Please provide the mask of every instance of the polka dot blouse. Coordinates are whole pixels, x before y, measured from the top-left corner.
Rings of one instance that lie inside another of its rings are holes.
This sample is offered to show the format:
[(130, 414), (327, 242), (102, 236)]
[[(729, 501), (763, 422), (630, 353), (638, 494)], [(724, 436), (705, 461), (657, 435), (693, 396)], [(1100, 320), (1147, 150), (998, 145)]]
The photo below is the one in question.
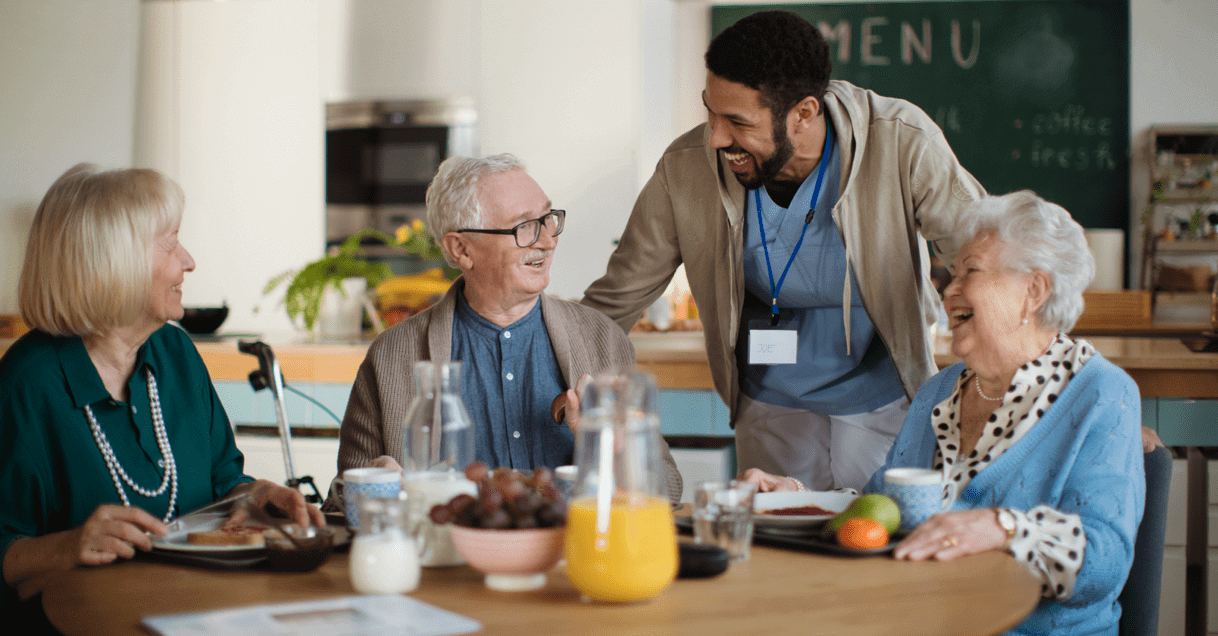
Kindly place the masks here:
[[(1023, 437), (1056, 400), (1072, 377), (1094, 354), (1094, 348), (1086, 341), (1075, 342), (1060, 333), (1044, 354), (1019, 369), (973, 450), (966, 456), (960, 456), (960, 407), (962, 396), (976, 375), (966, 366), (951, 395), (933, 409), (932, 420), (937, 439), (934, 468), (943, 472), (945, 486), (943, 495), (945, 507), (950, 506), (973, 478)], [(1038, 506), (1028, 511), (1009, 510), (1016, 522), (1016, 531), (1008, 545), (1008, 550), (1016, 559), (1027, 562), (1037, 570), (1042, 581), (1042, 596), (1065, 600), (1072, 593), (1077, 573), (1081, 567), (1086, 538), (1079, 515), (1060, 512), (1047, 506)]]

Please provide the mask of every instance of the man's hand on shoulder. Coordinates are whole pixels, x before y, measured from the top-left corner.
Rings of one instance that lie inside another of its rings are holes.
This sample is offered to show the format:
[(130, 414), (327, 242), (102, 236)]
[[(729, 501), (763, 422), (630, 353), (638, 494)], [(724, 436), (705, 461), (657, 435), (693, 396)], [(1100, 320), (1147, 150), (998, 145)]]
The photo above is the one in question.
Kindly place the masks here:
[(551, 404), (551, 415), (555, 423), (566, 423), (573, 433), (578, 431), (580, 411), (580, 399), (592, 378), (589, 374), (584, 374), (577, 380), (575, 388), (567, 390), (556, 397)]

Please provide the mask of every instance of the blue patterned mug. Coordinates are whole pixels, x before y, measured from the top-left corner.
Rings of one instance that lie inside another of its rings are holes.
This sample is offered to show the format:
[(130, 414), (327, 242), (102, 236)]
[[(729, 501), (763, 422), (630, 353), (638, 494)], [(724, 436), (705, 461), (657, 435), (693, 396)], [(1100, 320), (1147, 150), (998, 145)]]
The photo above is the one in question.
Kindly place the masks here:
[(362, 497), (393, 498), (402, 490), (402, 473), (396, 469), (367, 467), (345, 470), (337, 480), (343, 487), (342, 492), (346, 515), (350, 526), (358, 530), (360, 523), (359, 505)]
[(939, 471), (919, 468), (893, 468), (885, 471), (883, 493), (895, 501), (900, 511), (901, 517), (898, 531), (904, 533), (909, 532), (941, 510), (943, 493), (942, 475)]

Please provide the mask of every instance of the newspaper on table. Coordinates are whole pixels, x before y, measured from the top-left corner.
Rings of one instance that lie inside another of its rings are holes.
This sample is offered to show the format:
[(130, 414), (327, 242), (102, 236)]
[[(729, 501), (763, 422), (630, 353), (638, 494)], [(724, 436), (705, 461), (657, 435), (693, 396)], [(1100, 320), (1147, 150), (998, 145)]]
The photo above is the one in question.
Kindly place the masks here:
[(162, 636), (198, 636), (220, 634), (231, 636), (259, 635), (276, 636), (323, 634), (327, 636), (348, 636), (398, 634), (413, 636), (444, 636), (470, 633), (483, 629), (480, 622), (403, 595), (379, 595), (375, 596), (351, 596), (310, 601), (262, 605), (211, 611), (145, 617), (142, 622), (145, 627)]

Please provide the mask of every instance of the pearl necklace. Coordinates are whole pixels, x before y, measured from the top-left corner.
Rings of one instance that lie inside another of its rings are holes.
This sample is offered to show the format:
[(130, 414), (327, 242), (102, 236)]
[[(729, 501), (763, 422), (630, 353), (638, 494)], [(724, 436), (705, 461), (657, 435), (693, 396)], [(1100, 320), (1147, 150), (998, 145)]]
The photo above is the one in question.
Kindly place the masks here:
[(130, 507), (130, 501), (122, 486), (124, 482), (137, 493), (148, 498), (159, 497), (169, 488), (170, 496), (168, 510), (162, 521), (167, 524), (172, 517), (178, 489), (178, 477), (175, 460), (169, 443), (159, 399), (157, 385), (151, 370), (146, 370), (146, 375), (150, 401), (150, 409), (156, 438), (166, 469), (160, 486), (155, 490), (145, 489), (135, 483), (128, 475), (119, 462), (107, 438), (97, 421), (89, 405), (85, 405), (84, 409), (95, 441), (104, 459), (113, 482), (124, 505)]
[(974, 383), (976, 391), (980, 397), (987, 401), (994, 402), (1000, 402), (1004, 399), (1005, 395), (996, 398), (990, 397), (983, 392), (980, 386), (979, 376), (974, 375), (975, 381)]

